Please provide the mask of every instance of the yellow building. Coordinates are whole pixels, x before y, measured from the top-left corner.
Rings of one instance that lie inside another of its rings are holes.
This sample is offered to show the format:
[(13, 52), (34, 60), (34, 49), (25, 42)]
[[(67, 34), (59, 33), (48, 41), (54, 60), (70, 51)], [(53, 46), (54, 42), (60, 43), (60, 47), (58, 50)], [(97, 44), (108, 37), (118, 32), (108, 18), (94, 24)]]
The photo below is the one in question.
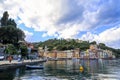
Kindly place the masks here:
[(77, 48), (76, 50), (72, 50), (62, 51), (52, 50), (54, 51), (50, 51), (46, 52), (48, 53), (44, 52), (44, 56), (50, 58), (74, 58), (72, 57), (77, 58), (79, 58), (79, 50)]
[(40, 57), (44, 57), (44, 52), (43, 47), (38, 47), (38, 52)]

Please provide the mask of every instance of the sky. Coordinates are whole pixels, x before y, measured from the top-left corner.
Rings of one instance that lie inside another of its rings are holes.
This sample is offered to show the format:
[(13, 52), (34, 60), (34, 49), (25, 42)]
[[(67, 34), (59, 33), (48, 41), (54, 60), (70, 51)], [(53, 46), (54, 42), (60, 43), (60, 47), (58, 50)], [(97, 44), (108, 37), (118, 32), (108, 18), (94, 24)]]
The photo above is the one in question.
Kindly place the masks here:
[(17, 28), (18, 27), (23, 30), (26, 36), (25, 40), (29, 42), (36, 42), (43, 41), (54, 38), (62, 39), (60, 38), (69, 39), (77, 39), (89, 41), (95, 41), (98, 43), (104, 43), (108, 46), (113, 48), (120, 49), (120, 5), (120, 0), (0, 0), (0, 19), (5, 11), (8, 11), (9, 15), (9, 19), (10, 18), (14, 19), (17, 24)]

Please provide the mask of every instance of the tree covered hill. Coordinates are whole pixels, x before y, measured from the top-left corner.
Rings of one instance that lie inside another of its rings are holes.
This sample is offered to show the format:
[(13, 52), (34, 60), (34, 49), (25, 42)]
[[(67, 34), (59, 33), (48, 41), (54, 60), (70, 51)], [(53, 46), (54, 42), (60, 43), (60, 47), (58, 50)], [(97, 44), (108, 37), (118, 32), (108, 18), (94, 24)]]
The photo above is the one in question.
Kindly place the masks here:
[(47, 46), (48, 50), (50, 51), (54, 49), (61, 50), (69, 50), (73, 49), (78, 48), (82, 51), (84, 51), (90, 48), (88, 47), (92, 44), (96, 44), (98, 47), (99, 48), (104, 50), (108, 49), (106, 50), (110, 50), (117, 56), (115, 57), (120, 57), (120, 49), (115, 49), (107, 46), (103, 43), (101, 43), (97, 44), (96, 41), (91, 42), (87, 41), (83, 41), (76, 39), (50, 39), (43, 42), (35, 43), (33, 43), (36, 48), (41, 47), (45, 48), (43, 47)]

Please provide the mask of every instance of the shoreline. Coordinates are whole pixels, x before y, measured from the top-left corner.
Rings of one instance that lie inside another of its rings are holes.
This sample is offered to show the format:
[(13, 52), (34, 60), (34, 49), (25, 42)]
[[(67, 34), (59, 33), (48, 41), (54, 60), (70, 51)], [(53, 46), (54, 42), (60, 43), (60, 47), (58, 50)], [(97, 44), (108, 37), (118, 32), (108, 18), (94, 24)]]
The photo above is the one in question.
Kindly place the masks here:
[(10, 69), (14, 69), (20, 67), (22, 67), (26, 65), (40, 63), (47, 61), (45, 60), (37, 59), (39, 60), (31, 60), (33, 61), (29, 60), (25, 60), (20, 62), (16, 61), (18, 60), (14, 60), (10, 63), (9, 61), (0, 61), (0, 71), (2, 71)]
[(107, 60), (115, 60), (120, 58), (57, 58), (49, 59), (50, 58), (46, 59), (50, 61), (51, 60), (56, 60), (54, 61), (61, 60), (70, 60), (74, 59), (85, 60), (100, 60), (98, 59)]
[[(31, 60), (33, 61), (29, 60), (26, 60), (18, 62), (18, 60), (12, 60), (11, 64), (8, 60), (4, 61), (0, 61), (0, 71), (4, 71), (9, 69), (13, 69), (21, 67), (24, 67), (25, 65), (34, 64), (45, 62), (47, 61), (43, 59), (38, 59), (36, 60)], [(57, 59), (48, 59), (48, 61), (52, 61), (63, 60), (70, 60), (75, 58), (59, 58)], [(97, 60), (99, 59), (95, 59), (81, 58), (77, 58), (75, 59), (84, 60)], [(116, 58), (114, 59), (102, 59), (105, 60), (113, 60), (118, 59)]]

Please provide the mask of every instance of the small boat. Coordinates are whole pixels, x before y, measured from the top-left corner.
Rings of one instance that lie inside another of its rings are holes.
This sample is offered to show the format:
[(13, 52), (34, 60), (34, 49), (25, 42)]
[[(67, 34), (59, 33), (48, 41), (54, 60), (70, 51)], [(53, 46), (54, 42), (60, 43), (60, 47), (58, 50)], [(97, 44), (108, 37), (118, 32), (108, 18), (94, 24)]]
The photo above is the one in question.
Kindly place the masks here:
[(43, 69), (44, 68), (43, 65), (26, 65), (26, 69)]

